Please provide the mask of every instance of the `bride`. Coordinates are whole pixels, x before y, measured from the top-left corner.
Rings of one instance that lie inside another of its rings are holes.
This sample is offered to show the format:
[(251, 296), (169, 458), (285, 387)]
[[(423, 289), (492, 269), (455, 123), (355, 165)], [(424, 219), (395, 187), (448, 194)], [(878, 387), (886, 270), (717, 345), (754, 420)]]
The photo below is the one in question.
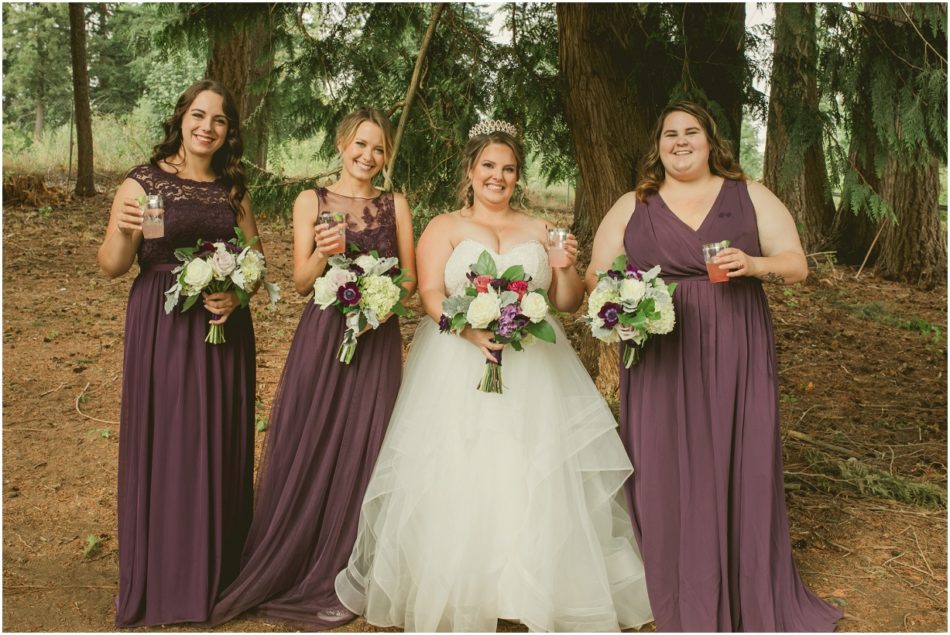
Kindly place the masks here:
[(546, 249), (548, 223), (511, 208), (510, 201), (523, 167), (523, 152), (510, 123), (486, 122), (473, 128), (463, 158), (462, 209), (433, 218), (418, 241), (419, 296), (426, 312), (415, 334), (389, 428), (363, 502), (357, 539), (347, 567), (336, 578), (336, 591), (343, 604), (377, 626), (398, 626), (408, 631), (495, 631), (498, 619), (519, 620), (533, 631), (611, 631), (638, 626), (651, 620), (642, 565), (619, 489), (633, 470), (616, 431), (616, 422), (571, 347), (561, 324), (548, 316), (557, 338), (555, 345), (539, 341), (503, 356), (504, 394), (488, 394), (476, 389), (485, 361), (504, 346), (491, 341), (491, 332), (466, 328), (460, 336), (440, 333), (437, 324), (444, 298), (465, 288), (469, 267), (487, 250), (501, 271), (519, 263), (532, 278), (530, 288), (547, 288), (552, 303), (561, 311), (576, 311), (583, 298), (583, 283), (574, 267), (578, 243), (572, 236), (567, 240), (568, 266), (551, 270)]

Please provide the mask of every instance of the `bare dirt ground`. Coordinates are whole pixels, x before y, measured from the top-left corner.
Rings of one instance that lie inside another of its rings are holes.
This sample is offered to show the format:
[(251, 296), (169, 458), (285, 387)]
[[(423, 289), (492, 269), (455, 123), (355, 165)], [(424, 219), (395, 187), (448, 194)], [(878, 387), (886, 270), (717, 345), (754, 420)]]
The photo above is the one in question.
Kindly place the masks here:
[[(806, 284), (769, 290), (778, 346), (788, 506), (792, 540), (799, 571), (812, 590), (845, 608), (841, 631), (945, 631), (947, 627), (947, 470), (946, 287), (927, 292), (877, 279), (866, 272), (856, 281), (854, 269), (816, 261)], [(114, 179), (105, 194), (80, 203), (55, 190), (16, 205), (6, 187), (3, 214), (3, 629), (7, 631), (113, 631), (113, 597), (117, 591), (116, 490), (115, 483), (125, 304), (134, 273), (110, 282), (98, 272), (95, 257), (107, 220)], [(290, 292), (291, 231), (282, 220), (261, 220), (260, 225), (273, 277), (284, 290), (284, 301), (272, 312), (258, 298), (253, 308), (258, 344), (258, 416), (265, 422), (278, 376), (305, 300)], [(218, 631), (282, 631), (282, 625), (251, 619), (237, 619)], [(360, 619), (340, 630), (377, 630)], [(407, 347), (414, 327), (411, 321), (402, 328)], [(524, 630), (515, 624), (499, 623), (500, 630)], [(201, 629), (179, 626), (156, 630), (192, 631)], [(568, 317), (569, 331), (579, 330)]]

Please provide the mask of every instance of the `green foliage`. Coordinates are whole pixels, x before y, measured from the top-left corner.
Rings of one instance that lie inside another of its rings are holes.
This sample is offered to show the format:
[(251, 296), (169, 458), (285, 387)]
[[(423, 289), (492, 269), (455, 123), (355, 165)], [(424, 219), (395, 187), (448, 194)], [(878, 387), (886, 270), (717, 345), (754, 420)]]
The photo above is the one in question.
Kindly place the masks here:
[(2, 5), (3, 31), (3, 100), (4, 122), (31, 132), (22, 136), (29, 141), (38, 113), (46, 126), (58, 126), (68, 122), (72, 108), (71, 62), (69, 46), (69, 22), (67, 5), (60, 3), (10, 3)]
[[(830, 112), (825, 126), (831, 158), (830, 164), (832, 181), (842, 180), (842, 199), (854, 213), (866, 213), (875, 219), (894, 216), (876, 193), (874, 186), (889, 159), (905, 162), (917, 160), (921, 152), (935, 155), (945, 162), (947, 157), (947, 63), (944, 57), (947, 47), (947, 6), (942, 4), (864, 4), (862, 9), (830, 3), (821, 5), (819, 89)], [(839, 138), (837, 128), (849, 141), (847, 149)], [(861, 166), (873, 166), (873, 173), (863, 172)]]
[(742, 133), (740, 139), (740, 148), (739, 159), (743, 170), (751, 179), (759, 181), (762, 179), (764, 158), (759, 146), (757, 130), (754, 124), (750, 121), (750, 117), (747, 116), (743, 118), (742, 127)]
[(101, 538), (95, 534), (89, 534), (87, 536), (83, 551), (84, 558), (92, 558), (100, 552), (102, 545)]

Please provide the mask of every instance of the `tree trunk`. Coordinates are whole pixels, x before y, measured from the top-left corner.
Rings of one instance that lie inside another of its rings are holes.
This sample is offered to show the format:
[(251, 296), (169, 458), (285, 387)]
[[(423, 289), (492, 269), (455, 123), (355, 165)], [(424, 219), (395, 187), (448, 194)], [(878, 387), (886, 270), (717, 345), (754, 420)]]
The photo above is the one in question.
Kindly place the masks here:
[(229, 90), (236, 101), (242, 121), (245, 115), (246, 95), (249, 76), (250, 58), (250, 48), (248, 35), (243, 24), (232, 22), (226, 25), (220, 25), (212, 31), (212, 45), (204, 77), (223, 83)]
[(273, 27), (270, 12), (261, 11), (249, 28), (249, 56), (248, 82), (242, 107), (242, 116), (245, 126), (245, 157), (252, 161), (262, 169), (266, 169), (270, 111), (270, 80), (272, 76), (275, 56), (273, 37)]
[(44, 101), (42, 95), (37, 95), (35, 99), (35, 109), (34, 132), (34, 142), (37, 143), (41, 142), (44, 124)]
[[(644, 52), (633, 48), (642, 39), (631, 34), (638, 32), (639, 10), (635, 5), (560, 3), (556, 7), (558, 22), (558, 50), (560, 71), (565, 83), (566, 117), (570, 130), (580, 177), (575, 198), (575, 227), (583, 232), (577, 236), (582, 245), (589, 242), (607, 211), (620, 196), (636, 187), (636, 164), (648, 147), (650, 130), (658, 113), (658, 106), (652, 98), (652, 92), (638, 91), (628, 71), (627, 60)], [(579, 220), (584, 215), (589, 222)]]
[(681, 5), (683, 34), (686, 44), (686, 59), (684, 65), (684, 92), (689, 92), (691, 82), (702, 89), (708, 99), (714, 102), (722, 110), (717, 120), (721, 127), (721, 135), (730, 142), (733, 156), (738, 158), (739, 154), (743, 105), (745, 101), (743, 87), (746, 81), (745, 42), (745, 5), (741, 3), (686, 3)]
[(75, 191), (78, 196), (92, 196), (96, 194), (93, 172), (93, 146), (87, 62), (84, 8), (83, 3), (70, 3), (69, 7), (70, 27), (70, 41), (76, 122), (78, 157), (77, 179)]
[(783, 4), (775, 4), (775, 35), (763, 181), (787, 206), (795, 219), (806, 253), (823, 250), (831, 246), (835, 211), (829, 187), (822, 142), (822, 132), (816, 76), (817, 66), (815, 4)]
[(887, 279), (911, 283), (928, 290), (946, 279), (947, 267), (946, 234), (942, 229), (938, 212), (939, 184), (939, 159), (923, 150), (913, 161), (891, 159), (885, 164), (881, 195), (894, 212), (898, 222), (886, 221), (880, 240), (880, 253), (876, 270), (879, 275)]

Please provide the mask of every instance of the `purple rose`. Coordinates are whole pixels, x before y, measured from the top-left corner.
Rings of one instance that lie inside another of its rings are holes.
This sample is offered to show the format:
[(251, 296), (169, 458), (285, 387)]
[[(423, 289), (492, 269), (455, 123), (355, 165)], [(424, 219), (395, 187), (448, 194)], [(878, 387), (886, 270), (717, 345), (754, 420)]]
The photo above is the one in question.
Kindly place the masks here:
[(357, 304), (361, 298), (361, 293), (356, 283), (357, 282), (349, 282), (338, 289), (337, 294), (338, 300), (345, 306), (353, 306)]
[(450, 327), (450, 321), (448, 315), (442, 314), (439, 320), (439, 326), (440, 332), (445, 332), (449, 331)]
[(394, 278), (400, 274), (401, 270), (399, 265), (395, 265), (389, 269), (386, 273), (387, 276)]
[(604, 304), (597, 316), (603, 320), (605, 328), (613, 328), (618, 322), (621, 308), (620, 304), (609, 302)]
[(503, 291), (507, 289), (508, 281), (502, 278), (497, 278), (492, 280), (491, 284), (489, 285), (499, 292)]
[(622, 272), (611, 269), (606, 272), (608, 277), (615, 280), (619, 280), (625, 277)]

